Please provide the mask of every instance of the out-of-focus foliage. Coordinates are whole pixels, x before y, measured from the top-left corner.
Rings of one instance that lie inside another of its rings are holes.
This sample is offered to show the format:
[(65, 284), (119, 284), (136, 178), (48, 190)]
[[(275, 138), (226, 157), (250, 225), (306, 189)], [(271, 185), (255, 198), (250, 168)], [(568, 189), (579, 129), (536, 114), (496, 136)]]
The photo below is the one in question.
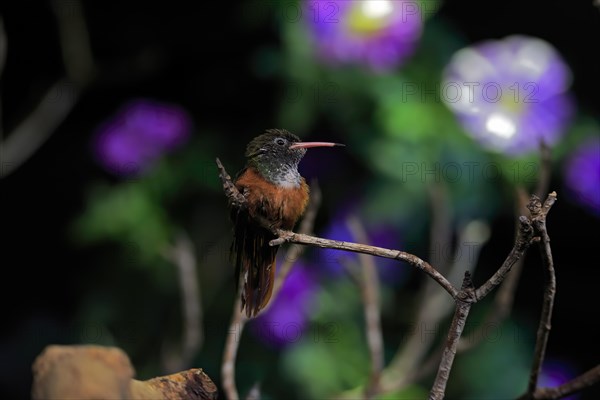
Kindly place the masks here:
[[(528, 380), (528, 375), (532, 354), (530, 350), (534, 343), (533, 336), (527, 334), (517, 325), (510, 320), (502, 324), (492, 324), (485, 326), (481, 333), (482, 337), (476, 339), (482, 341), (476, 348), (469, 352), (462, 354), (460, 358), (456, 360), (456, 378), (449, 388), (459, 398), (467, 395), (483, 399), (510, 398), (516, 397), (525, 390)], [(503, 371), (500, 375), (497, 371)]]

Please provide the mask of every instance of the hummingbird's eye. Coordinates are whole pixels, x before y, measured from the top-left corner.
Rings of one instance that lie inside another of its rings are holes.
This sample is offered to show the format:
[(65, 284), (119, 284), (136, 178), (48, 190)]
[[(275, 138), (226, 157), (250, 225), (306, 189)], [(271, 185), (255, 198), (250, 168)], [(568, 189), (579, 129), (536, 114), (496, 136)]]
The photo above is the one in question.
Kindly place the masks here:
[(277, 138), (275, 141), (275, 143), (280, 146), (281, 146), (285, 145), (286, 141), (285, 140), (281, 138)]

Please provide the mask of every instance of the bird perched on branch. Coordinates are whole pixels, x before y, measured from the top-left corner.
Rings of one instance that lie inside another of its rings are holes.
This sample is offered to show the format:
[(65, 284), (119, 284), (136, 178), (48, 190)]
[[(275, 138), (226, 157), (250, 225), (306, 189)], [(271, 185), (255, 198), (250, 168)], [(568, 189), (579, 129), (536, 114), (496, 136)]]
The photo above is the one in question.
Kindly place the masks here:
[(247, 200), (247, 208), (233, 208), (231, 214), (234, 225), (234, 238), (231, 250), (232, 260), (235, 266), (237, 284), (243, 284), (242, 297), (242, 307), (248, 317), (253, 317), (267, 305), (272, 294), (275, 274), (275, 259), (279, 246), (270, 246), (269, 242), (277, 237), (271, 232), (275, 229), (291, 230), (305, 210), (309, 197), (309, 189), (304, 179), (298, 172), (298, 165), (308, 148), (342, 146), (336, 143), (324, 142), (301, 142), (297, 136), (283, 129), (271, 129), (255, 138), (248, 144), (245, 155), (247, 159), (246, 165), (237, 175), (234, 184)]

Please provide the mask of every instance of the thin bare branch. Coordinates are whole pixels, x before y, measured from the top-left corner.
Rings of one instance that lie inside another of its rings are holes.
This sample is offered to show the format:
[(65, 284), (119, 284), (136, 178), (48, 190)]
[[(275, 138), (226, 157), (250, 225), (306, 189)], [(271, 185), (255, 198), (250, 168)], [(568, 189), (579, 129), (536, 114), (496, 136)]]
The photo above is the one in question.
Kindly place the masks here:
[[(380, 380), (382, 371), (384, 367), (384, 360), (383, 337), (381, 329), (380, 310), (380, 284), (376, 266), (373, 259), (364, 254), (360, 254), (359, 258), (361, 266), (362, 276), (360, 282), (361, 294), (363, 302), (365, 317), (366, 335), (369, 351), (371, 363), (371, 371), (369, 383), (365, 389), (365, 394), (366, 398), (372, 398), (378, 394), (380, 390)], [(368, 243), (368, 238), (365, 230), (360, 221), (355, 216), (348, 219), (347, 224), (354, 238), (359, 242)]]
[(456, 306), (454, 316), (452, 320), (442, 357), (438, 368), (438, 372), (431, 390), (429, 397), (430, 400), (439, 400), (444, 398), (445, 390), (460, 338), (464, 329), (469, 312), (472, 304), (476, 301), (475, 292), (471, 278), (471, 274), (467, 271), (464, 276), (462, 287), (456, 299)]
[(182, 345), (180, 356), (174, 358), (169, 360), (167, 368), (169, 373), (185, 369), (189, 367), (194, 356), (201, 347), (204, 339), (202, 325), (202, 308), (200, 290), (198, 283), (197, 269), (197, 265), (194, 246), (190, 238), (184, 233), (180, 233), (176, 239), (175, 245), (166, 251), (165, 257), (175, 264), (178, 270), (179, 284), (181, 291), (181, 304), (183, 316), (183, 322)]
[(361, 282), (362, 280), (362, 273), (359, 263), (349, 257), (345, 256), (341, 256), (337, 258), (337, 262), (343, 267), (347, 277), (356, 285), (359, 287), (363, 284)]
[(526, 394), (519, 398), (519, 400), (531, 399), (532, 398), (536, 400), (554, 400), (562, 398), (575, 393), (600, 382), (600, 364), (599, 364), (575, 378), (557, 387), (551, 388), (537, 388), (532, 397)]
[(556, 193), (552, 192), (547, 198), (543, 205), (535, 195), (529, 207), (532, 214), (532, 220), (535, 233), (541, 238), (539, 245), (542, 262), (544, 267), (545, 283), (542, 311), (540, 321), (537, 332), (537, 336), (532, 367), (527, 392), (529, 394), (533, 394), (537, 387), (537, 383), (544, 358), (548, 339), (551, 328), (551, 320), (555, 294), (556, 290), (556, 281), (552, 254), (550, 244), (550, 240), (546, 226), (546, 214), (556, 200)]
[(67, 75), (77, 86), (81, 87), (87, 85), (92, 78), (95, 69), (88, 31), (82, 5), (80, 1), (52, 0), (51, 5), (58, 23), (59, 36), (61, 45), (62, 56)]
[(235, 382), (235, 363), (239, 344), (245, 323), (247, 322), (247, 317), (241, 311), (241, 288), (244, 287), (240, 285), (233, 308), (233, 313), (225, 343), (223, 359), (221, 367), (222, 387), (226, 398), (230, 400), (236, 400), (240, 399)]
[(482, 299), (492, 290), (503, 281), (506, 275), (517, 261), (522, 257), (531, 244), (533, 237), (533, 229), (531, 225), (531, 221), (525, 216), (521, 216), (519, 219), (519, 224), (517, 236), (514, 245), (509, 254), (499, 269), (483, 284), (475, 292), (477, 299)]
[(424, 272), (437, 282), (454, 298), (458, 292), (449, 281), (427, 262), (412, 254), (406, 252), (361, 244), (327, 239), (302, 234), (289, 231), (279, 230), (278, 233), (280, 238), (287, 242), (314, 246), (322, 248), (336, 249), (371, 255), (379, 257), (393, 259), (406, 262), (416, 268)]
[[(448, 204), (448, 195), (446, 186), (441, 182), (437, 182), (427, 187), (430, 202), (431, 224), (429, 237), (431, 261), (437, 266), (439, 272), (445, 274), (452, 264), (450, 259), (444, 257), (446, 250), (451, 247), (452, 231), (452, 214), (449, 209)], [(433, 281), (428, 280), (424, 294), (426, 298), (432, 293), (437, 291), (437, 288)]]
[(72, 109), (78, 98), (79, 92), (68, 80), (64, 79), (57, 82), (49, 88), (37, 107), (11, 132), (0, 146), (0, 152), (3, 164), (2, 172), (4, 176), (9, 175), (31, 156), (50, 136)]
[(82, 88), (90, 82), (93, 76), (94, 67), (85, 20), (80, 2), (74, 1), (67, 2), (53, 1), (52, 5), (56, 15), (58, 24), (63, 61), (67, 72), (67, 77), (60, 79), (48, 89), (37, 106), (6, 138), (0, 141), (0, 153), (3, 176), (8, 176), (36, 152), (64, 120), (78, 101)]

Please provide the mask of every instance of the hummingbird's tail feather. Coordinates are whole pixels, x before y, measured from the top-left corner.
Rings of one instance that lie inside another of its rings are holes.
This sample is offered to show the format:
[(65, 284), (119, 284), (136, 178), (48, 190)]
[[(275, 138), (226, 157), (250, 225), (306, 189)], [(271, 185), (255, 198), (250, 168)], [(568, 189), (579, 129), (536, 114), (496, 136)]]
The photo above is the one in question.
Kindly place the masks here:
[(237, 285), (243, 284), (242, 295), (242, 307), (248, 317), (253, 317), (268, 304), (272, 294), (275, 275), (275, 258), (279, 246), (270, 246), (269, 242), (275, 238), (274, 234), (252, 221), (248, 213), (241, 211), (235, 217), (235, 233), (231, 253), (236, 272), (235, 276)]

